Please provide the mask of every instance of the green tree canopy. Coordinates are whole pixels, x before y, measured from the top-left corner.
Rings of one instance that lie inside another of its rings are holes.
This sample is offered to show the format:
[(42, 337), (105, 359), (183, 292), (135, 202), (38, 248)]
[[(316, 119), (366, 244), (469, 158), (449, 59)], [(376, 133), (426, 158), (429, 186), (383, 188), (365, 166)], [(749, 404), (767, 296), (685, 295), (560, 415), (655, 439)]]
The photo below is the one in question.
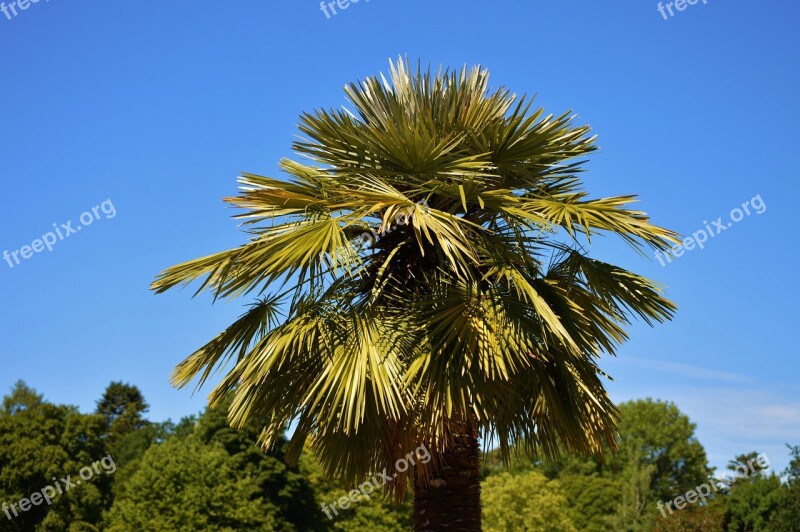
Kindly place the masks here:
[(757, 451), (739, 455), (728, 462), (727, 469), (731, 472), (724, 482), (726, 486), (720, 488), (718, 496), (713, 497), (709, 505), (702, 507), (692, 506), (676, 515), (681, 518), (676, 520), (671, 518), (663, 521), (659, 530), (675, 530), (673, 521), (687, 525), (705, 523), (710, 530), (717, 530), (707, 522), (721, 519), (722, 529), (729, 532), (755, 532), (768, 531), (773, 523), (784, 490), (779, 477), (774, 472), (768, 471), (770, 465), (764, 462)]
[(2, 404), (0, 411), (0, 415), (4, 414), (11, 415), (39, 406), (43, 403), (43, 395), (39, 394), (33, 389), (28, 386), (23, 380), (18, 380), (13, 387), (10, 394), (3, 397)]
[(582, 532), (609, 532), (608, 517), (617, 513), (622, 487), (620, 480), (603, 477), (590, 472), (590, 474), (570, 474), (559, 477), (559, 482), (567, 499), (568, 507), (568, 513), (576, 528)]
[[(79, 480), (79, 472), (104, 458), (107, 452), (103, 437), (105, 426), (102, 416), (80, 414), (74, 407), (56, 405), (43, 401), (41, 395), (19, 382), (10, 395), (3, 398), (3, 411), (0, 415), (0, 503), (16, 503), (49, 485), (53, 485), (70, 475), (72, 484)], [(16, 531), (65, 531), (75, 527), (85, 530), (92, 530), (100, 523), (103, 510), (111, 504), (111, 478), (104, 468), (98, 468), (100, 474), (92, 473), (91, 479), (80, 479), (80, 483), (58, 494), (49, 505), (42, 503), (22, 512), (8, 520), (6, 515), (0, 514), (3, 530)]]
[(605, 519), (610, 526), (612, 530), (619, 532), (651, 532), (654, 520), (652, 486), (657, 467), (648, 461), (648, 457), (642, 457), (647, 446), (643, 441), (624, 433), (626, 449), (622, 457), (626, 460), (618, 478), (620, 488), (620, 496), (614, 513)]
[(768, 530), (771, 532), (800, 532), (800, 446), (788, 446), (792, 457), (789, 465), (784, 473), (787, 477), (787, 484), (784, 486), (779, 495), (778, 508), (773, 516), (770, 517)]
[(173, 438), (162, 444), (151, 447), (144, 455), (135, 473), (125, 482), (108, 515), (107, 530), (125, 532), (134, 530), (144, 532), (160, 532), (166, 530), (181, 532), (193, 532), (199, 530), (232, 532), (242, 530), (265, 531), (284, 530), (280, 523), (278, 506), (259, 497), (259, 487), (253, 478), (238, 473), (235, 461), (220, 444), (206, 444), (191, 436), (185, 439)]
[(129, 434), (144, 427), (147, 423), (144, 417), (149, 408), (140, 390), (135, 386), (121, 382), (112, 382), (106, 389), (101, 399), (97, 401), (96, 413), (104, 417), (108, 428), (108, 439), (112, 446), (118, 441)]
[(258, 488), (256, 496), (277, 506), (280, 519), (287, 523), (291, 523), (291, 529), (302, 530), (317, 529), (322, 518), (312, 487), (306, 477), (295, 467), (289, 467), (285, 462), (283, 451), (284, 442), (269, 452), (262, 450), (257, 443), (258, 429), (250, 424), (238, 431), (231, 428), (227, 420), (228, 404), (223, 404), (216, 408), (209, 408), (199, 418), (194, 428), (194, 436), (204, 443), (210, 445), (220, 444), (231, 458), (233, 466), (240, 476), (250, 478)]
[(535, 532), (578, 532), (569, 516), (569, 511), (566, 497), (561, 489), (558, 481), (548, 481), (546, 477), (536, 470), (515, 475), (506, 472), (490, 476), (483, 482), (483, 517), (484, 529), (488, 532), (528, 531)]
[(727, 522), (725, 512), (718, 503), (713, 505), (703, 506), (695, 505), (674, 513), (665, 517), (658, 515), (655, 519), (655, 526), (652, 532), (726, 532), (728, 529), (725, 524)]
[(729, 520), (727, 528), (729, 532), (759, 532), (767, 530), (770, 522), (782, 503), (782, 486), (779, 476), (772, 474), (757, 474), (749, 478), (736, 479), (726, 500)]
[(635, 454), (639, 456), (643, 465), (652, 465), (654, 468), (651, 485), (651, 500), (668, 501), (708, 481), (708, 476), (714, 472), (708, 465), (707, 458), (704, 448), (695, 436), (695, 424), (671, 402), (653, 400), (649, 398), (622, 403), (619, 408), (621, 418), (620, 431), (620, 450), (618, 459), (612, 462), (611, 467), (620, 472), (629, 462), (631, 455)]

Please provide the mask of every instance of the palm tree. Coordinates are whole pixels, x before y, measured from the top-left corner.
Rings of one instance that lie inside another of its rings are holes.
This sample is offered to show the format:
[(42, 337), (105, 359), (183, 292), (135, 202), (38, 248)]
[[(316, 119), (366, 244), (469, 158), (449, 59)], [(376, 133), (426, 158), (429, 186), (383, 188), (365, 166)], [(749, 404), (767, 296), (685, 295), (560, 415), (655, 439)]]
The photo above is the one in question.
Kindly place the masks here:
[[(181, 388), (197, 377), (200, 387), (217, 367), (228, 371), (208, 398), (211, 407), (232, 398), (228, 421), (237, 428), (254, 419), (263, 429), (259, 441), (268, 449), (294, 423), (287, 458), (296, 461), (308, 441), (328, 474), (353, 486), (383, 468), (395, 479), (386, 488), (399, 498), (413, 485), (416, 530), (480, 530), (479, 437), (508, 456), (512, 449), (547, 458), (568, 453), (596, 453), (615, 446), (616, 411), (603, 386), (597, 360), (602, 353), (612, 353), (627, 338), (624, 328), (636, 315), (650, 324), (670, 319), (675, 309), (653, 282), (616, 266), (590, 258), (585, 251), (595, 234), (614, 233), (640, 251), (647, 246), (666, 251), (677, 235), (650, 223), (645, 213), (624, 208), (635, 196), (588, 199), (579, 179), (584, 157), (596, 148), (588, 126), (576, 126), (569, 112), (554, 118), (505, 89), (490, 91), (486, 69), (426, 72), (401, 59), (391, 66), (390, 80), (371, 78), (344, 88), (355, 110), (320, 110), (300, 117), (302, 138), (293, 149), (309, 162), (281, 161), (287, 180), (244, 173), (240, 195), (225, 200), (239, 209), (249, 240), (239, 247), (171, 267), (158, 276), (152, 287), (157, 293), (195, 281), (221, 299), (250, 294), (256, 301), (236, 322), (177, 366), (172, 382)], [(434, 458), (425, 464), (412, 454), (423, 444)], [(397, 461), (404, 458), (417, 464), (404, 471)]]

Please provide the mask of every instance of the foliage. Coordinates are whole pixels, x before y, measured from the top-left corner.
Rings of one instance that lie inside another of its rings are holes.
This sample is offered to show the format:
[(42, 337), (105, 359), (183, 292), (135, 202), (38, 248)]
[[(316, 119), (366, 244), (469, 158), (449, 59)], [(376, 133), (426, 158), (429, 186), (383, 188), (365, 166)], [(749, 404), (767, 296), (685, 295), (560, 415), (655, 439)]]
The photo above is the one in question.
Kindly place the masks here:
[(603, 477), (596, 474), (569, 474), (560, 477), (559, 481), (568, 503), (568, 513), (576, 528), (582, 532), (609, 532), (608, 517), (616, 513), (622, 489), (620, 480)]
[(705, 506), (699, 506), (695, 505), (682, 510), (675, 511), (672, 515), (665, 511), (666, 516), (657, 515), (655, 519), (655, 526), (652, 532), (724, 532), (727, 530), (725, 526), (725, 517), (724, 513), (720, 508), (713, 505)]
[(96, 404), (96, 414), (103, 417), (106, 425), (105, 436), (106, 445), (120, 468), (126, 469), (137, 461), (152, 444), (163, 441), (169, 436), (174, 428), (171, 423), (157, 424), (152, 423), (144, 417), (149, 408), (140, 390), (135, 386), (119, 382), (112, 382), (107, 387), (101, 398)]
[(176, 428), (171, 422), (159, 423), (155, 423), (147, 421), (137, 429), (123, 435), (116, 439), (111, 450), (116, 462), (121, 468), (134, 467), (136, 463), (152, 445), (163, 442), (174, 435)]
[(101, 399), (97, 401), (96, 413), (103, 416), (106, 420), (110, 435), (115, 436), (121, 436), (141, 428), (145, 423), (144, 414), (150, 409), (140, 390), (135, 386), (119, 382), (112, 382), (106, 389)]
[(278, 508), (272, 503), (257, 496), (259, 489), (253, 478), (237, 474), (235, 461), (220, 444), (208, 445), (193, 437), (182, 439), (172, 439), (147, 451), (133, 475), (125, 482), (123, 490), (118, 495), (108, 515), (107, 530), (125, 532), (132, 530), (144, 532), (157, 532), (168, 530), (180, 532), (200, 530), (219, 531), (255, 530), (266, 531), (278, 530)]
[[(91, 465), (107, 455), (103, 437), (105, 426), (101, 416), (80, 414), (74, 407), (52, 405), (22, 383), (17, 383), (11, 395), (5, 397), (0, 415), (0, 503), (15, 503), (48, 486), (70, 475), (70, 481), (75, 482), (81, 469)], [(5, 515), (0, 514), (5, 531), (65, 531), (77, 526), (84, 530), (92, 530), (99, 524), (103, 510), (111, 504), (111, 478), (100, 468), (100, 473), (57, 495), (49, 506), (43, 502), (7, 520)]]
[(732, 476), (729, 487), (725, 490), (727, 496), (719, 502), (719, 507), (726, 509), (726, 529), (732, 532), (746, 532), (767, 530), (771, 519), (780, 505), (784, 488), (778, 476), (773, 472), (767, 474), (768, 465), (764, 467), (757, 451), (739, 455), (728, 462), (727, 469), (731, 471)]
[[(559, 480), (568, 499), (571, 519), (580, 530), (600, 531), (613, 530), (651, 531), (657, 514), (656, 504), (659, 499), (670, 500), (684, 491), (679, 490), (660, 497), (657, 490), (664, 486), (686, 486), (690, 489), (705, 481), (705, 471), (712, 472), (707, 466), (705, 452), (694, 436), (694, 424), (672, 404), (648, 399), (623, 403), (619, 408), (621, 417), (618, 453), (614, 456), (608, 448), (606, 453), (589, 456), (564, 455), (556, 460), (526, 461), (513, 452), (508, 468), (514, 474), (534, 469), (544, 474), (547, 478)], [(504, 467), (499, 452), (493, 451), (485, 456), (484, 474), (495, 474)], [(702, 516), (701, 523), (713, 523), (724, 513), (720, 510)]]
[(524, 531), (551, 532), (578, 532), (569, 517), (567, 499), (560, 487), (558, 481), (548, 481), (546, 477), (536, 470), (515, 475), (506, 472), (491, 476), (483, 483), (482, 490), (484, 529), (489, 532)]
[(25, 410), (29, 410), (42, 404), (43, 402), (43, 395), (39, 394), (33, 389), (28, 386), (24, 381), (19, 380), (14, 385), (10, 394), (3, 397), (2, 404), (0, 408), (0, 414), (15, 415)]
[(588, 456), (572, 455), (565, 455), (554, 461), (543, 461), (539, 463), (539, 468), (549, 479), (564, 479), (573, 476), (591, 476), (603, 474), (607, 467), (606, 459), (614, 457), (610, 453), (607, 455), (592, 455)]
[(412, 508), (408, 501), (399, 503), (386, 498), (386, 494), (377, 489), (371, 494), (369, 499), (362, 499), (345, 510), (338, 508), (336, 514), (330, 509), (330, 505), (344, 496), (348, 495), (349, 490), (343, 484), (333, 481), (326, 476), (321, 465), (308, 446), (300, 461), (301, 472), (309, 481), (313, 487), (317, 500), (317, 507), (312, 509), (318, 513), (322, 504), (327, 505), (330, 518), (323, 516), (319, 529), (340, 532), (360, 532), (364, 530), (375, 532), (392, 532), (411, 529)]
[(620, 532), (649, 532), (653, 525), (652, 497), (651, 488), (656, 470), (656, 466), (642, 457), (643, 449), (647, 447), (644, 442), (635, 438), (630, 438), (626, 436), (626, 445), (630, 446), (624, 456), (627, 461), (622, 469), (619, 479), (619, 483), (621, 487), (621, 496), (615, 512), (607, 518), (607, 522), (611, 525), (611, 529)]
[(788, 478), (787, 483), (781, 491), (779, 495), (778, 509), (776, 510), (775, 515), (770, 517), (768, 529), (771, 532), (800, 532), (800, 446), (787, 446), (790, 450), (792, 459), (785, 472)]
[(292, 468), (286, 465), (281, 449), (266, 453), (258, 447), (256, 442), (258, 433), (253, 427), (246, 427), (240, 431), (231, 430), (226, 417), (227, 405), (222, 405), (217, 409), (208, 409), (199, 419), (194, 428), (194, 436), (207, 445), (220, 444), (232, 459), (234, 467), (239, 476), (251, 478), (258, 489), (255, 495), (277, 506), (280, 519), (286, 524), (282, 526), (282, 530), (310, 530), (318, 528), (322, 518), (315, 498), (315, 494), (308, 480), (296, 467)]
[[(134, 457), (112, 474), (100, 473), (54, 498), (51, 506), (38, 505), (10, 520), (0, 513), (0, 530), (16, 531), (185, 530), (272, 530), (284, 532), (311, 530), (395, 532), (411, 528), (411, 503), (395, 503), (379, 490), (327, 520), (321, 509), (348, 494), (348, 485), (328, 478), (311, 445), (307, 445), (297, 469), (284, 464), (284, 439), (276, 450), (267, 454), (256, 446), (257, 427), (249, 425), (239, 432), (228, 427), (225, 404), (196, 418), (186, 418), (176, 425), (145, 420), (117, 442), (115, 452)], [(489, 451), (483, 460), (484, 526), (486, 530), (576, 530), (591, 532), (642, 530), (649, 532), (739, 532), (743, 531), (800, 532), (800, 447), (790, 447), (792, 458), (785, 485), (767, 469), (735, 482), (730, 489), (718, 493), (707, 505), (693, 504), (662, 517), (656, 509), (651, 480), (659, 465), (650, 462), (649, 449), (693, 447), (683, 414), (661, 416), (662, 426), (654, 427), (652, 415), (631, 415), (623, 420), (622, 447), (618, 457), (605, 462), (598, 456), (564, 456), (554, 461), (533, 461), (512, 450), (508, 465), (498, 450)], [(3, 398), (0, 410), (0, 503), (13, 503), (70, 474), (77, 481), (79, 470), (106, 456), (109, 424), (104, 416), (82, 414), (72, 407), (52, 404), (21, 381)], [(621, 411), (651, 410), (652, 400), (623, 404)], [(755, 452), (735, 457), (728, 467), (755, 462)], [(665, 444), (665, 433), (681, 434), (680, 440)], [(657, 409), (671, 412), (674, 407), (662, 402)], [(680, 471), (679, 464), (667, 464), (666, 471)], [(670, 452), (671, 460), (682, 461), (680, 452)]]
[(702, 445), (697, 441), (694, 431), (696, 425), (672, 403), (648, 399), (626, 402), (620, 405), (620, 450), (618, 458), (610, 465), (617, 474), (628, 464), (633, 454), (640, 456), (641, 462), (655, 467), (650, 488), (652, 489), (651, 499), (668, 501), (708, 481), (707, 477), (714, 472), (708, 466), (705, 452)]
[(748, 478), (737, 479), (731, 488), (730, 495), (726, 499), (729, 516), (728, 531), (733, 532), (753, 532), (766, 530), (770, 519), (780, 507), (782, 486), (779, 477), (773, 474), (767, 476), (760, 473)]
[(480, 461), (481, 469), (481, 477), (485, 479), (489, 475), (507, 472), (514, 474), (522, 473), (534, 470), (541, 470), (541, 464), (532, 460), (524, 454), (517, 451), (517, 449), (512, 449), (507, 457), (497, 449), (493, 449), (482, 453)]

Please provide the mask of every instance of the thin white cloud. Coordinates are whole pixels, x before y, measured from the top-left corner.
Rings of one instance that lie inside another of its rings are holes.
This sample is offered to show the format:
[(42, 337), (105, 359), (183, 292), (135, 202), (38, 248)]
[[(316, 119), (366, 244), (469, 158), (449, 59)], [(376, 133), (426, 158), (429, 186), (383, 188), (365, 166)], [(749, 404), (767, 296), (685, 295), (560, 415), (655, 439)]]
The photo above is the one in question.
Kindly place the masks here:
[(733, 438), (746, 438), (754, 440), (782, 440), (788, 443), (796, 442), (800, 445), (800, 400), (778, 395), (773, 392), (757, 389), (698, 389), (691, 387), (685, 390), (680, 399), (676, 399), (676, 404), (681, 404), (695, 413), (698, 424), (702, 421), (706, 429)]
[(735, 383), (744, 383), (753, 382), (750, 377), (730, 372), (704, 368), (686, 364), (667, 362), (627, 356), (618, 359), (621, 364), (627, 364), (664, 371), (677, 375), (690, 378)]

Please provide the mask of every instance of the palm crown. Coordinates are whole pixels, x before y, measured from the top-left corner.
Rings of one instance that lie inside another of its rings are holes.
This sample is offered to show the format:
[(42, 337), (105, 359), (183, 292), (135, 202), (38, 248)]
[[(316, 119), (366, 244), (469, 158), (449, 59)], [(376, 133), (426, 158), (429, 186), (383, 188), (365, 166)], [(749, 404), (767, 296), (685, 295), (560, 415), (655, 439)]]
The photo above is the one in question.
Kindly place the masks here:
[(505, 453), (513, 446), (547, 457), (560, 451), (595, 452), (615, 442), (616, 412), (603, 386), (596, 359), (603, 353), (612, 353), (626, 338), (624, 328), (635, 315), (649, 322), (667, 320), (675, 309), (653, 282), (621, 268), (590, 258), (584, 250), (594, 233), (615, 233), (637, 248), (668, 249), (676, 234), (651, 224), (645, 213), (625, 208), (634, 196), (588, 199), (578, 178), (584, 157), (596, 148), (588, 126), (576, 126), (571, 115), (549, 116), (504, 89), (490, 91), (487, 71), (477, 68), (455, 72), (411, 71), (406, 60), (391, 65), (390, 80), (371, 78), (345, 88), (354, 110), (319, 111), (301, 116), (300, 129), (305, 137), (293, 146), (310, 164), (285, 159), (280, 163), (289, 180), (243, 174), (241, 195), (225, 200), (241, 209), (249, 241), (242, 246), (169, 268), (152, 285), (157, 292), (197, 280), (217, 298), (252, 294), (257, 299), (242, 317), (175, 368), (174, 382), (182, 387), (198, 376), (200, 386), (217, 366), (229, 369), (209, 398), (213, 405), (233, 396), (228, 418), (235, 427), (255, 419), (263, 428), (261, 443), (272, 446), (290, 423), (296, 424), (287, 457), (297, 458), (308, 440), (328, 472), (353, 483), (426, 442), (435, 450), (444, 447), (455, 426), (465, 419)]

